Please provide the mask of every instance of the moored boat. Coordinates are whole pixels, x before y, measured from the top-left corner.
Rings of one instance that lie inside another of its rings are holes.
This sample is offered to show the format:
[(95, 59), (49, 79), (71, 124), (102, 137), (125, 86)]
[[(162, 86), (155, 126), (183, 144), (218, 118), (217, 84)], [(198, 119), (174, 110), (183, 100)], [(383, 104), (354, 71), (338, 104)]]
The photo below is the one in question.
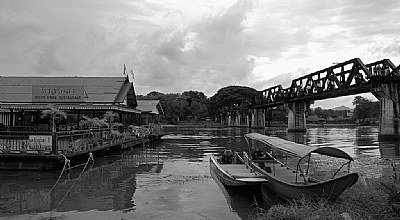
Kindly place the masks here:
[(245, 164), (242, 158), (236, 152), (231, 155), (229, 159), (223, 158), (228, 155), (222, 155), (220, 159), (213, 155), (210, 156), (210, 171), (213, 172), (221, 183), (226, 186), (250, 186), (259, 185), (266, 182), (266, 176), (260, 173), (254, 171), (250, 166), (250, 164)]
[[(289, 201), (305, 199), (308, 200), (316, 200), (321, 199), (334, 200), (341, 195), (342, 192), (356, 183), (359, 177), (357, 173), (350, 173), (350, 164), (354, 159), (345, 152), (340, 149), (333, 147), (315, 147), (296, 143), (275, 137), (263, 135), (256, 133), (245, 134), (246, 141), (253, 140), (261, 142), (271, 148), (272, 150), (296, 159), (297, 163), (296, 169), (290, 168), (287, 164), (280, 161), (270, 153), (264, 152), (264, 158), (251, 158), (244, 152), (243, 159), (249, 162), (250, 166), (256, 172), (263, 173), (269, 182), (262, 184), (261, 188), (264, 198), (267, 199), (267, 192), (272, 192), (281, 198)], [(343, 159), (347, 161), (341, 166), (337, 170), (330, 179), (322, 180), (309, 176), (310, 157), (312, 153), (320, 154), (331, 157)], [(336, 176), (346, 164), (348, 167), (347, 173), (341, 176)], [(301, 162), (304, 162), (303, 159), (308, 159), (307, 166), (304, 170), (301, 167)]]

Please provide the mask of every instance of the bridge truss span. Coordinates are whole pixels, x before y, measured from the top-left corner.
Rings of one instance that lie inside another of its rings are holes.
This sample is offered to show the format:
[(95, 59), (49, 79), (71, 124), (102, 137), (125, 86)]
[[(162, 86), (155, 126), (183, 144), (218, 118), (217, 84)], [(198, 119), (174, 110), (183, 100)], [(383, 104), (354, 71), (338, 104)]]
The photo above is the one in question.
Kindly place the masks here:
[(336, 64), (332, 66), (292, 80), (290, 87), (284, 88), (280, 85), (274, 86), (264, 90), (260, 91), (259, 96), (255, 98), (255, 103), (250, 107), (256, 111), (264, 111), (264, 109), (281, 105), (285, 105), (288, 110), (288, 131), (306, 131), (306, 126), (305, 113), (308, 105), (314, 101), (369, 92), (379, 99), (381, 107), (380, 120), (379, 137), (385, 139), (400, 139), (400, 65), (396, 67), (388, 58), (365, 65), (358, 57), (345, 62)]
[(310, 101), (319, 100), (362, 93), (371, 92), (373, 84), (379, 83), (383, 81), (389, 81), (399, 77), (399, 67), (396, 68), (394, 64), (389, 59), (385, 59), (365, 65), (358, 57), (345, 62), (336, 64), (332, 66), (292, 80), (291, 86), (287, 88), (284, 88), (280, 85), (271, 87), (262, 91), (260, 100), (253, 108), (264, 108), (277, 106), (292, 102), (303, 101)]

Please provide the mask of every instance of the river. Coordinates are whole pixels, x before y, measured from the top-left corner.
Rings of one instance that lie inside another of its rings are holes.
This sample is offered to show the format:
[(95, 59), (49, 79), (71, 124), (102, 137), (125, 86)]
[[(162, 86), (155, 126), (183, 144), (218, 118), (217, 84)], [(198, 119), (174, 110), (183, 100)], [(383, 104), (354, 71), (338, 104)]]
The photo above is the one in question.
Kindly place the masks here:
[[(111, 153), (104, 156), (94, 158), (96, 162), (88, 164), (84, 171), (84, 164), (60, 175), (62, 171), (56, 172), (28, 172), (0, 171), (0, 219), (166, 219), (247, 219), (256, 212), (254, 204), (265, 205), (257, 195), (252, 195), (247, 192), (237, 192), (225, 189), (220, 183), (211, 176), (209, 168), (209, 155), (220, 152), (226, 148), (238, 151), (248, 148), (243, 136), (251, 130), (247, 128), (179, 127), (165, 127), (166, 134), (161, 140), (140, 148)], [(378, 127), (325, 127), (323, 128), (309, 128), (306, 133), (295, 133), (287, 134), (284, 128), (270, 128), (255, 131), (284, 138), (289, 140), (316, 146), (326, 145), (339, 147), (355, 158), (354, 169), (367, 176), (378, 177), (387, 171), (375, 164), (383, 159), (399, 157), (399, 143), (379, 142), (377, 137)]]

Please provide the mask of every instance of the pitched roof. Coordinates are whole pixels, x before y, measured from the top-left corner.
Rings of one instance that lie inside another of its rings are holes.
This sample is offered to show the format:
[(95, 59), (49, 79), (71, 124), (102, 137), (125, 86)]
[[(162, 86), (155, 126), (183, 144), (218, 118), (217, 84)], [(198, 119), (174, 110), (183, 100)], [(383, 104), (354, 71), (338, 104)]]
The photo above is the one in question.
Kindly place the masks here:
[(160, 100), (137, 100), (138, 105), (137, 108), (138, 109), (142, 111), (154, 114), (163, 114), (163, 110), (160, 103)]
[(133, 85), (126, 76), (120, 77), (22, 77), (2, 76), (0, 79), (0, 102), (7, 103), (28, 103), (32, 102), (33, 87), (38, 85), (43, 86), (82, 86), (84, 91), (84, 96), (83, 101), (86, 103), (124, 103), (125, 99), (127, 99), (127, 105), (133, 108), (137, 106), (136, 97)]

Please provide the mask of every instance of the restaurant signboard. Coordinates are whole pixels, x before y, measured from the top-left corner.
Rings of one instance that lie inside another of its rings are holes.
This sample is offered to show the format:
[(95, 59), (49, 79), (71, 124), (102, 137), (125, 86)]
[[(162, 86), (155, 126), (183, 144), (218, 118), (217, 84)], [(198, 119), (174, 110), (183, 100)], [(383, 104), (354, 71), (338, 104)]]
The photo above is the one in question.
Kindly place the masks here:
[(52, 148), (52, 136), (50, 135), (29, 135), (29, 139), (28, 150), (51, 150)]
[(84, 86), (82, 85), (33, 85), (32, 88), (32, 102), (84, 102)]

